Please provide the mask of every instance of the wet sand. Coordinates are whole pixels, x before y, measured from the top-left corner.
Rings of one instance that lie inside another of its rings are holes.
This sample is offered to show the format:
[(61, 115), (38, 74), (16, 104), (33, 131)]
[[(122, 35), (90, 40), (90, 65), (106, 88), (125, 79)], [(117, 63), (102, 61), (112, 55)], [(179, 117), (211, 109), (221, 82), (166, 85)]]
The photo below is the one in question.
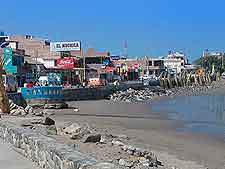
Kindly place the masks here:
[(225, 169), (225, 144), (223, 139), (213, 137), (209, 135), (203, 135), (190, 133), (178, 132), (176, 128), (182, 127), (183, 123), (178, 121), (168, 120), (167, 114), (151, 112), (149, 104), (145, 103), (131, 103), (113, 102), (105, 100), (101, 100), (99, 101), (87, 101), (69, 102), (70, 107), (77, 107), (81, 110), (79, 112), (75, 112), (71, 109), (56, 111), (55, 119), (59, 122), (86, 122), (100, 128), (105, 128), (113, 133), (121, 134), (125, 134), (132, 138), (134, 144), (145, 146), (155, 151), (161, 161), (168, 166), (176, 166), (180, 168), (190, 168), (195, 169), (207, 167), (210, 169)]

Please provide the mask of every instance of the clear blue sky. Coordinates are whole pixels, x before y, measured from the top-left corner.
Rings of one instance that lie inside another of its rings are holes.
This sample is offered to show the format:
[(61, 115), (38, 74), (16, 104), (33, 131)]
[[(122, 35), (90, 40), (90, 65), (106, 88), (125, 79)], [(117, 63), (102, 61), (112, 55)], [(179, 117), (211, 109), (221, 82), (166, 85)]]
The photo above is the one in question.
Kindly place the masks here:
[(10, 3), (5, 0), (0, 2), (1, 9), (0, 30), (13, 34), (30, 34), (47, 38), (54, 41), (59, 40), (81, 40), (85, 47), (93, 47), (100, 51), (107, 50), (115, 54), (121, 54), (124, 40), (128, 40), (128, 53), (132, 56), (155, 55), (155, 56), (164, 55), (170, 50), (181, 50), (188, 54), (191, 58), (197, 58), (202, 52), (202, 50), (207, 48), (215, 50), (225, 50), (225, 0), (130, 0), (39, 0), (11, 0)]

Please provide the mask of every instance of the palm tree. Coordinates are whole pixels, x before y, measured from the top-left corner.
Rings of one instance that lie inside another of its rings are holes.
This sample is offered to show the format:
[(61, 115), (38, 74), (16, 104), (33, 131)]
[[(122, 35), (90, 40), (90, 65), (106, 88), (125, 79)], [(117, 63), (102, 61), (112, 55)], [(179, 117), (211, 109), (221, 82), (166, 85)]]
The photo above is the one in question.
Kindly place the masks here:
[(3, 78), (2, 76), (4, 71), (3, 67), (4, 65), (4, 61), (3, 56), (1, 51), (0, 54), (0, 109), (2, 113), (4, 113), (9, 114), (10, 112), (9, 100), (7, 95), (6, 92), (5, 87), (3, 82)]

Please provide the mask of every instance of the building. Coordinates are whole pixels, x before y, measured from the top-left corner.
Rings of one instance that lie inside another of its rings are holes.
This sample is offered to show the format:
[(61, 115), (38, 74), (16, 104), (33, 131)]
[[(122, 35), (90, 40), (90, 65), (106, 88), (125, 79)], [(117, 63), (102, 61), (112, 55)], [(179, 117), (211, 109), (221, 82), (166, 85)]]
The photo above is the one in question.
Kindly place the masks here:
[(146, 74), (150, 75), (159, 76), (161, 73), (162, 72), (165, 70), (164, 61), (163, 59), (159, 58), (148, 57), (146, 56), (144, 60), (145, 60), (145, 64), (143, 69), (143, 73)]
[(16, 76), (18, 83), (19, 87), (20, 86), (24, 83), (24, 77), (26, 73), (23, 68), (24, 64), (24, 60), (25, 54), (24, 56), (24, 51), (19, 50), (18, 52), (17, 50), (10, 48), (5, 48), (1, 50), (3, 57), (4, 61), (4, 65), (3, 67), (6, 74), (11, 74)]
[[(50, 52), (50, 42), (47, 40), (39, 38), (29, 35), (11, 35), (10, 37), (9, 35), (7, 41), (10, 42), (10, 45), (16, 45), (17, 48), (25, 51), (25, 55), (29, 55), (32, 58), (36, 59), (47, 67), (54, 67), (56, 63), (55, 60), (61, 58), (61, 55), (63, 55), (59, 52)], [(11, 42), (15, 42), (18, 44), (11, 44)]]
[(213, 57), (222, 58), (220, 57), (224, 56), (224, 52), (218, 51), (211, 51), (211, 52), (207, 49), (203, 51), (202, 57), (206, 57), (204, 58), (209, 57)]
[(169, 53), (165, 59), (164, 57), (164, 65), (167, 71), (173, 73), (180, 73), (184, 68), (185, 70), (185, 65), (188, 64), (188, 61), (185, 54), (181, 52), (169, 52)]

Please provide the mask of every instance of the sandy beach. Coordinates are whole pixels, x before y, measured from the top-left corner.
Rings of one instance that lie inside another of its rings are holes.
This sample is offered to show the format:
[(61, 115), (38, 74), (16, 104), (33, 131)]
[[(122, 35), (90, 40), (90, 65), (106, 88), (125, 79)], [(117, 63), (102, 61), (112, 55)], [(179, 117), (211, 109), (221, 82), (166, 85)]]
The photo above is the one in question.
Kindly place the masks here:
[(225, 144), (223, 139), (219, 138), (215, 138), (209, 135), (208, 135), (179, 132), (175, 129), (183, 126), (182, 122), (168, 120), (167, 114), (152, 112), (148, 103), (131, 103), (113, 102), (106, 100), (102, 100), (98, 101), (89, 101), (69, 102), (70, 107), (79, 107), (80, 112), (75, 112), (71, 109), (56, 111), (55, 118), (59, 123), (66, 122), (82, 122), (91, 124), (99, 128), (106, 129), (112, 133), (125, 134), (130, 137), (131, 137), (134, 144), (144, 146), (154, 151), (165, 166), (176, 166), (180, 168), (189, 168), (196, 169), (200, 168), (219, 169), (224, 169), (225, 165), (225, 150), (224, 148)]

